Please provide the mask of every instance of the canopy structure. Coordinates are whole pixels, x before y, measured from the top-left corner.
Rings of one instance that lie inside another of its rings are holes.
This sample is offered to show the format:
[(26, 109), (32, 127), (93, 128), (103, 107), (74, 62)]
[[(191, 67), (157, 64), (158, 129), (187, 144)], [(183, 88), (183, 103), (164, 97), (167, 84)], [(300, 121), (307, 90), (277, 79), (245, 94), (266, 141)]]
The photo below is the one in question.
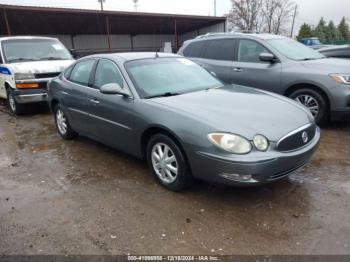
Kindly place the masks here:
[[(187, 40), (180, 38), (186, 35), (193, 36), (210, 31), (226, 31), (226, 17), (197, 16), (133, 12), (109, 11), (86, 10), (78, 9), (56, 8), (26, 6), (0, 5), (0, 35), (42, 35), (71, 36), (71, 47), (75, 47), (73, 38), (80, 35), (102, 35), (106, 36), (106, 42), (108, 50), (113, 50), (113, 35), (128, 35), (132, 38), (139, 35), (171, 35), (174, 48), (177, 49), (180, 41)], [(130, 49), (134, 48), (130, 45)]]

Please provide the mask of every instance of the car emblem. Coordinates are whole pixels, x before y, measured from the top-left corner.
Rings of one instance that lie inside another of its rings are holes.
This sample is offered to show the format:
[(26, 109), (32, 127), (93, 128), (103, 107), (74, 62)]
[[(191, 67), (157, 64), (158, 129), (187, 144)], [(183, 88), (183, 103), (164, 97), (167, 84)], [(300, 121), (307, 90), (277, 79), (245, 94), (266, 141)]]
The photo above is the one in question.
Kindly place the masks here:
[(308, 142), (309, 138), (307, 133), (305, 130), (302, 134), (302, 140), (304, 143), (304, 144)]

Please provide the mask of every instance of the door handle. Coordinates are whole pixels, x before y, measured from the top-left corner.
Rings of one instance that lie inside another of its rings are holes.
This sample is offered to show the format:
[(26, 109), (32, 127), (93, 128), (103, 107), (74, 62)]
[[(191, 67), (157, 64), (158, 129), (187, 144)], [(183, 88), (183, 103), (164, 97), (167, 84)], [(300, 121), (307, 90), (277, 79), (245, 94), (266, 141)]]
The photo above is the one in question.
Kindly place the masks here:
[(239, 68), (233, 68), (233, 71), (236, 72), (242, 72), (243, 70), (244, 69), (237, 67)]
[(62, 91), (61, 90), (61, 94), (66, 95), (68, 95), (68, 92)]
[(95, 104), (99, 104), (100, 102), (96, 99), (91, 99), (90, 102)]

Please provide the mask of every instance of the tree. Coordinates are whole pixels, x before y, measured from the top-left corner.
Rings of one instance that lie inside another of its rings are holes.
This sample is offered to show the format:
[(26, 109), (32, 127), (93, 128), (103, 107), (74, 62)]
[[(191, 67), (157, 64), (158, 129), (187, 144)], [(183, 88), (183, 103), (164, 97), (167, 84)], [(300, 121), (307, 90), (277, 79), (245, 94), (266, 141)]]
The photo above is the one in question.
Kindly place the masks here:
[(270, 33), (280, 34), (283, 30), (284, 25), (288, 22), (294, 13), (294, 3), (290, 0), (231, 0), (232, 4), (232, 8), (228, 16), (228, 20), (231, 25), (231, 29), (236, 28), (241, 30), (250, 31), (264, 31)]
[(228, 21), (233, 25), (231, 26), (242, 30), (246, 30), (251, 31), (256, 30), (260, 27), (261, 19), (261, 14), (260, 10), (263, 0), (231, 0), (232, 4), (232, 8), (228, 16)]
[(339, 25), (338, 24), (338, 29), (340, 37), (345, 40), (350, 40), (350, 35), (349, 26), (347, 22), (345, 17), (343, 17)]
[(325, 42), (327, 37), (328, 31), (327, 29), (325, 19), (324, 21), (323, 17), (322, 17), (319, 22), (314, 31), (314, 35), (319, 38), (319, 39), (321, 42)]
[(311, 26), (305, 23), (301, 26), (301, 27), (299, 31), (298, 38), (300, 41), (303, 38), (308, 38), (313, 36), (313, 34)]
[(338, 30), (333, 21), (331, 20), (328, 25), (328, 35), (327, 37), (329, 42), (334, 43), (334, 41), (336, 41), (340, 40), (340, 35)]
[(273, 23), (273, 33), (276, 34), (281, 34), (283, 29), (283, 25), (290, 20), (294, 13), (295, 4), (289, 0), (276, 0), (276, 4), (275, 17)]

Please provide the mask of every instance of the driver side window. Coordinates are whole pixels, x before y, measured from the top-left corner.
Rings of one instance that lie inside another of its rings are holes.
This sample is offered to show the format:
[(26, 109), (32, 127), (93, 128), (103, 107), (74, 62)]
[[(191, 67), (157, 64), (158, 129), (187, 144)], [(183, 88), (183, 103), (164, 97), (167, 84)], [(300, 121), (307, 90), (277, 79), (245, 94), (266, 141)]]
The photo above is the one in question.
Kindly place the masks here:
[(255, 63), (265, 63), (259, 59), (260, 54), (263, 53), (272, 53), (264, 47), (264, 46), (259, 43), (255, 41), (243, 39), (242, 38), (239, 42), (238, 57), (238, 61), (240, 62)]
[(105, 84), (116, 83), (120, 85), (123, 89), (124, 83), (123, 78), (120, 72), (117, 67), (113, 62), (106, 60), (100, 60), (98, 63), (96, 70), (95, 77), (94, 87), (99, 89), (100, 88)]

